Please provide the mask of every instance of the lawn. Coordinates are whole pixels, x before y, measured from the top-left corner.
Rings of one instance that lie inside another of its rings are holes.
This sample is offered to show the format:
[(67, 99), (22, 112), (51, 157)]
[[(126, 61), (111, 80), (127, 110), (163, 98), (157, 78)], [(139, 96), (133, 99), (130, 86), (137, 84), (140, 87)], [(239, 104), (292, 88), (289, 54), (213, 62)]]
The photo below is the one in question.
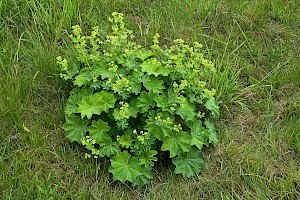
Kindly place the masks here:
[[(195, 0), (81, 0), (0, 0), (0, 199), (227, 199), (298, 199), (300, 195), (300, 27), (300, 1), (296, 0), (285, 1), (281, 0), (247, 1), (213, 0), (209, 1)], [(222, 114), (216, 122), (220, 144), (203, 149), (205, 165), (203, 170), (197, 177), (187, 180), (173, 173), (174, 166), (170, 162), (159, 161), (156, 166), (154, 181), (142, 188), (138, 188), (112, 181), (112, 177), (108, 172), (108, 161), (101, 159), (84, 159), (85, 151), (79, 144), (71, 143), (65, 138), (63, 127), (64, 119), (63, 109), (72, 85), (60, 79), (56, 56), (72, 58), (74, 50), (68, 36), (71, 32), (71, 26), (79, 24), (85, 33), (89, 33), (94, 26), (98, 26), (105, 32), (110, 26), (107, 19), (114, 11), (124, 13), (126, 23), (136, 36), (135, 41), (144, 46), (150, 46), (153, 35), (159, 32), (162, 45), (171, 45), (174, 39), (181, 38), (188, 43), (196, 41), (204, 45), (203, 53), (216, 64), (218, 76), (210, 78), (210, 84), (217, 90), (216, 97), (220, 104)]]

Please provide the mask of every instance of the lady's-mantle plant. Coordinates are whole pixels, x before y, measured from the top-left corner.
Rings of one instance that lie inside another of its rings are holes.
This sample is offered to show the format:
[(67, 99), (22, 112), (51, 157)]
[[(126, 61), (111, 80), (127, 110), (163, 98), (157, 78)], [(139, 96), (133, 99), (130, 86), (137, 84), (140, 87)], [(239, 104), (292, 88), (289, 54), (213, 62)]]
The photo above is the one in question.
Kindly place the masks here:
[(159, 37), (157, 33), (153, 38), (153, 45), (148, 49), (141, 46), (132, 41), (134, 37), (131, 30), (126, 29), (123, 20), (123, 15), (119, 13), (113, 13), (110, 19), (112, 31), (109, 35), (102, 37), (99, 28), (95, 27), (89, 36), (83, 36), (80, 26), (73, 26), (73, 32), (71, 38), (77, 51), (77, 64), (69, 65), (67, 60), (59, 57), (57, 59), (62, 71), (61, 75), (65, 80), (74, 82), (74, 88), (71, 92), (65, 107), (65, 114), (66, 122), (64, 126), (67, 138), (72, 142), (77, 142), (85, 146), (87, 150), (86, 157), (105, 157), (110, 158), (111, 165), (108, 170), (113, 176), (114, 180), (118, 180), (122, 182), (128, 181), (136, 185), (143, 185), (149, 182), (153, 177), (152, 170), (154, 163), (158, 160), (157, 156), (160, 151), (169, 152), (169, 156), (175, 166), (175, 173), (187, 178), (197, 175), (201, 170), (203, 162), (201, 152), (203, 145), (216, 144), (218, 141), (213, 123), (211, 119), (219, 115), (219, 108), (214, 96), (215, 91), (206, 83), (210, 73), (216, 73), (212, 62), (204, 58), (201, 52), (202, 45), (196, 42), (192, 46), (186, 45), (182, 39), (175, 40), (173, 46), (162, 48), (159, 44)]

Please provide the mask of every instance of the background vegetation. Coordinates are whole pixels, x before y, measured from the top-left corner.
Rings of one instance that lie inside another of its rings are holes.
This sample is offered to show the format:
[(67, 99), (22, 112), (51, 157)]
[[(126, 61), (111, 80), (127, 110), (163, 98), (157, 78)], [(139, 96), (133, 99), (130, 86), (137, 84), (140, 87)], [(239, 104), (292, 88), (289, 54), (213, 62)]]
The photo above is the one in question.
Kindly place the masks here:
[[(285, 1), (281, 0), (247, 1), (213, 0), (209, 1), (195, 0), (100, 0), (78, 0), (0, 0), (0, 192), (2, 199), (169, 199), (297, 199), (300, 195), (300, 167), (299, 163), (300, 143), (300, 70), (299, 64), (300, 28), (300, 2), (296, 0)], [(56, 56), (61, 55), (72, 58), (73, 53), (68, 36), (72, 25), (78, 24), (87, 32), (94, 26), (100, 26), (105, 32), (109, 26), (107, 19), (114, 11), (124, 13), (127, 23), (134, 32), (139, 43), (148, 46), (154, 33), (159, 32), (163, 44), (169, 45), (173, 39), (181, 38), (188, 42), (198, 41), (204, 45), (205, 54), (216, 64), (219, 73), (219, 77), (211, 77), (211, 84), (217, 88), (218, 99), (222, 104), (222, 117), (217, 121), (220, 140), (218, 147), (205, 149), (205, 169), (198, 177), (187, 181), (172, 173), (173, 165), (161, 161), (155, 170), (156, 176), (154, 181), (144, 188), (139, 189), (113, 182), (107, 171), (107, 162), (103, 160), (84, 159), (84, 149), (65, 140), (62, 128), (64, 103), (70, 87), (60, 79), (55, 62)]]

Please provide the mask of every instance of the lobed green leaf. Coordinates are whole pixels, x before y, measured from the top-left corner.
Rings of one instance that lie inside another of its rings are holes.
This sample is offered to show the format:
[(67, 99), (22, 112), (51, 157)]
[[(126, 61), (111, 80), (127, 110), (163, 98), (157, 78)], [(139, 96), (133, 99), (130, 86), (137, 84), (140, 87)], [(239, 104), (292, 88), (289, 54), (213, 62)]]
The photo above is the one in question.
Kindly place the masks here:
[(73, 114), (74, 115), (66, 116), (66, 121), (64, 125), (64, 129), (66, 132), (66, 137), (72, 142), (76, 141), (76, 142), (80, 143), (80, 140), (85, 137), (85, 135), (87, 131), (87, 126), (89, 122), (89, 120), (85, 119), (80, 119), (80, 116)]
[(97, 144), (99, 144), (105, 140), (110, 139), (110, 138), (107, 134), (107, 133), (110, 129), (107, 122), (105, 122), (100, 119), (97, 121), (93, 120), (92, 123), (92, 125), (88, 127), (89, 134), (90, 138), (91, 138), (95, 140)]
[(191, 144), (191, 138), (189, 134), (183, 131), (179, 131), (181, 132), (172, 132), (172, 134), (164, 139), (161, 148), (162, 151), (169, 151), (170, 153), (170, 158), (174, 158), (177, 155), (183, 152), (189, 152), (189, 151), (191, 147), (190, 142)]
[(123, 183), (127, 180), (131, 182), (134, 182), (136, 178), (144, 173), (143, 169), (137, 157), (131, 156), (127, 151), (123, 151), (123, 152), (118, 153), (114, 156), (111, 159), (111, 165), (109, 168), (109, 172), (113, 174), (113, 178), (114, 180), (118, 180)]
[(193, 176), (195, 176), (202, 170), (203, 166), (203, 161), (201, 153), (198, 149), (192, 148), (189, 153), (183, 153), (179, 154), (179, 156), (173, 159), (172, 158), (172, 163), (176, 166), (175, 171), (176, 174), (182, 174), (184, 178), (189, 178)]
[(141, 112), (147, 112), (152, 106), (152, 109), (155, 105), (155, 103), (153, 99), (155, 98), (156, 94), (152, 93), (153, 92), (148, 92), (148, 93), (144, 91), (142, 91), (140, 95), (137, 99), (139, 100), (136, 105), (138, 107), (141, 109)]
[(155, 75), (153, 76), (158, 77), (159, 75), (164, 76), (168, 76), (171, 71), (171, 69), (165, 66), (162, 66), (160, 62), (155, 58), (152, 58), (147, 60), (141, 64), (142, 70), (142, 72), (145, 72), (149, 75)]

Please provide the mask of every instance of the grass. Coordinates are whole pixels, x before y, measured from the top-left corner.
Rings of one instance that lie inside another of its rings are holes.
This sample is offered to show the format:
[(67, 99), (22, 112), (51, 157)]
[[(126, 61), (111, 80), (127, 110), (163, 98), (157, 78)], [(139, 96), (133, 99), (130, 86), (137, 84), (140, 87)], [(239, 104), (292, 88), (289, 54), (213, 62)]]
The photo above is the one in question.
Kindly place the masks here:
[[(298, 0), (284, 1), (231, 1), (227, 0), (217, 1), (180, 0), (167, 1), (151, 0), (85, 1), (58, 0), (0, 0), (0, 162), (0, 194), (3, 199), (197, 199), (298, 199), (300, 195), (299, 155), (300, 151), (300, 69), (299, 65), (300, 5)], [(84, 160), (84, 149), (77, 145), (68, 143), (62, 130), (63, 118), (63, 108), (70, 86), (59, 78), (55, 63), (56, 56), (61, 55), (72, 58), (72, 49), (67, 36), (72, 25), (79, 24), (86, 31), (97, 25), (106, 30), (109, 26), (106, 19), (114, 11), (125, 13), (128, 25), (137, 35), (136, 40), (143, 45), (149, 45), (153, 35), (157, 32), (161, 35), (162, 43), (168, 45), (173, 39), (182, 38), (188, 42), (198, 41), (204, 45), (205, 54), (217, 65), (219, 77), (212, 77), (211, 83), (217, 90), (217, 98), (222, 104), (222, 116), (217, 122), (220, 141), (217, 147), (205, 149), (205, 170), (197, 177), (190, 180), (184, 180), (172, 173), (173, 165), (160, 162), (155, 171), (156, 176), (152, 183), (144, 188), (139, 189), (113, 182), (107, 171), (107, 162), (103, 160)]]

